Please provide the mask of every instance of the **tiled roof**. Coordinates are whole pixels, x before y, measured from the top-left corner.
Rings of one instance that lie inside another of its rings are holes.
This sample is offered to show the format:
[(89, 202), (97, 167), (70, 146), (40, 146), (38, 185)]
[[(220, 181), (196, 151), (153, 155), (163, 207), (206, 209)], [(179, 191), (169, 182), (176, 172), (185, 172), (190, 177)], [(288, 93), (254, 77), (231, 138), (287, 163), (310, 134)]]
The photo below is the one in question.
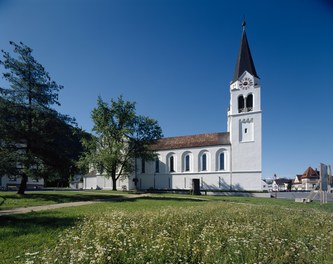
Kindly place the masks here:
[(308, 178), (319, 178), (319, 176), (318, 172), (313, 169), (312, 167), (308, 167), (304, 173), (303, 174), (301, 178), (303, 179)]
[(203, 147), (221, 145), (230, 145), (230, 141), (229, 132), (223, 133), (217, 133), (201, 134), (186, 136), (163, 138), (157, 141), (157, 143), (152, 146), (152, 150), (160, 150), (179, 149), (184, 148)]

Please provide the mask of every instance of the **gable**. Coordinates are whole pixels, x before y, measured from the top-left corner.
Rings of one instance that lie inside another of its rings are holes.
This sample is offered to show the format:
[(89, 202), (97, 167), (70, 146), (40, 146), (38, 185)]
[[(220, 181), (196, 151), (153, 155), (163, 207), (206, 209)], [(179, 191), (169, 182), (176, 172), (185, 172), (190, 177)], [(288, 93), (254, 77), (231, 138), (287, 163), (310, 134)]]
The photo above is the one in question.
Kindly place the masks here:
[(303, 179), (318, 178), (319, 178), (319, 175), (312, 167), (308, 167), (306, 171), (303, 173), (302, 178)]
[(301, 183), (301, 179), (302, 175), (296, 175), (294, 182), (295, 183)]

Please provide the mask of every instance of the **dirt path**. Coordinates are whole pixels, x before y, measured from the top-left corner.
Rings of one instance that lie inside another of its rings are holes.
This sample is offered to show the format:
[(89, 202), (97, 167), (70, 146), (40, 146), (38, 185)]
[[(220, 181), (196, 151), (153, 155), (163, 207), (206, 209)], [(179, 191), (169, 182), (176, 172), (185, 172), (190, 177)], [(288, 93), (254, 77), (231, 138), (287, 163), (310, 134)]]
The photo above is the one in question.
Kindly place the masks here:
[(21, 214), (22, 214), (47, 210), (60, 208), (78, 206), (91, 204), (99, 202), (97, 201), (82, 201), (80, 202), (72, 202), (66, 203), (54, 204), (39, 206), (27, 207), (21, 208), (17, 208), (5, 210), (1, 210), (0, 212), (0, 216), (4, 215)]
[(81, 201), (77, 202), (73, 202), (54, 204), (38, 206), (26, 207), (9, 209), (5, 210), (0, 210), (0, 216), (6, 215), (21, 214), (22, 214), (41, 211), (54, 209), (77, 206), (86, 205), (102, 202), (111, 201), (122, 201), (135, 199), (140, 198), (147, 197), (150, 195), (130, 195), (132, 196), (113, 197), (115, 198), (110, 197), (110, 199), (105, 200)]

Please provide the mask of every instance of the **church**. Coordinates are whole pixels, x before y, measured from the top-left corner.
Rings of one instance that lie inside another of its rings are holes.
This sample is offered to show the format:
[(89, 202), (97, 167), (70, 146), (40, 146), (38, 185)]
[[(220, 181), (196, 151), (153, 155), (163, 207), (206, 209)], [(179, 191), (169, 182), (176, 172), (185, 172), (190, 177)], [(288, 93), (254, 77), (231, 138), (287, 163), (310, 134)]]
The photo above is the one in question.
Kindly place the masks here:
[[(126, 179), (118, 180), (116, 189), (132, 189), (136, 188), (142, 190), (154, 189), (175, 190), (183, 190), (192, 189), (194, 182), (203, 190), (236, 190), (257, 191), (261, 190), (262, 162), (262, 128), (261, 91), (260, 80), (257, 74), (250, 50), (246, 34), (244, 21), (240, 46), (233, 77), (230, 83), (230, 104), (227, 114), (227, 132), (202, 134), (164, 138), (160, 139), (153, 147), (158, 155), (158, 159), (148, 162), (138, 159), (136, 172)], [(111, 180), (100, 174), (92, 174), (84, 176), (83, 189), (112, 189), (112, 184)]]

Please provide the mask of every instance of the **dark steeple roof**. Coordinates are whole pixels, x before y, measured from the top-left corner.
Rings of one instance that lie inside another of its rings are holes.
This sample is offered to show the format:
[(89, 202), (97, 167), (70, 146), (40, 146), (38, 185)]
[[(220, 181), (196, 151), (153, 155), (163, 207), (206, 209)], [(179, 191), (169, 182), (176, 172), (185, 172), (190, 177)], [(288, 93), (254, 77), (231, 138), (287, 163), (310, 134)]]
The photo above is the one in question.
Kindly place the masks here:
[(239, 50), (238, 57), (235, 69), (233, 80), (233, 82), (235, 81), (246, 71), (248, 72), (255, 77), (259, 78), (256, 72), (255, 68), (251, 54), (246, 35), (245, 28), (245, 22), (243, 22), (243, 31), (242, 35), (240, 48)]

